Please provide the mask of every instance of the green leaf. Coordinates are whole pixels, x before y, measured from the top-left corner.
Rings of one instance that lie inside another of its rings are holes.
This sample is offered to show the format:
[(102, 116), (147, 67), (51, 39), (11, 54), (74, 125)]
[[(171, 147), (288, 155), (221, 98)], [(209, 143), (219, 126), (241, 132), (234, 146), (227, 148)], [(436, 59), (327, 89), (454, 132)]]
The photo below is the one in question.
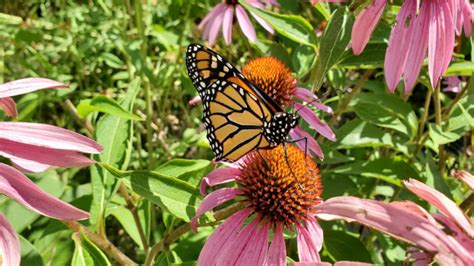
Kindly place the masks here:
[(370, 254), (362, 242), (358, 238), (351, 235), (345, 232), (330, 230), (324, 230), (324, 241), (325, 251), (329, 253), (331, 257), (338, 261), (352, 261), (372, 263)]
[(122, 206), (115, 206), (113, 207), (107, 208), (106, 215), (106, 217), (110, 215), (114, 216), (119, 222), (123, 227), (123, 228), (139, 247), (142, 251), (143, 249), (143, 244), (140, 237), (135, 221), (132, 214), (129, 209), (126, 208)]
[(111, 265), (107, 258), (100, 249), (99, 249), (89, 240), (84, 236), (82, 236), (78, 233), (74, 233), (71, 238), (74, 240), (75, 246), (74, 254), (73, 255), (71, 265), (78, 266), (107, 266)]
[(213, 167), (211, 162), (207, 160), (196, 160), (178, 159), (174, 159), (169, 161), (164, 164), (157, 167), (154, 171), (162, 175), (168, 176), (180, 179), (189, 183), (195, 186), (197, 186), (204, 175), (205, 176)]
[[(132, 144), (131, 139), (133, 135), (133, 126), (131, 121), (115, 116), (107, 114), (101, 118), (97, 124), (95, 133), (97, 142), (102, 145), (104, 149), (102, 153), (94, 158), (98, 161), (111, 164), (115, 167), (127, 168)], [(93, 200), (91, 208), (91, 215), (90, 222), (99, 226), (98, 230), (104, 230), (103, 225), (103, 220), (108, 200), (111, 193), (111, 188), (114, 181), (108, 172), (93, 164), (91, 167), (91, 181), (93, 192)], [(121, 103), (122, 108), (129, 111), (133, 110), (133, 105), (140, 87), (140, 79), (136, 79), (130, 83), (127, 93)]]
[(410, 138), (414, 138), (417, 132), (418, 123), (416, 115), (411, 106), (398, 97), (384, 93), (359, 93), (353, 100), (350, 105), (358, 115), (358, 116), (367, 121), (379, 126), (396, 130), (403, 133)]
[(346, 7), (341, 7), (336, 10), (331, 17), (321, 39), (321, 42), (319, 52), (319, 56), (317, 61), (314, 75), (315, 83), (313, 87), (317, 92), (323, 83), (327, 71), (337, 63), (344, 53), (350, 41), (352, 24), (353, 24), (353, 19)]
[(343, 67), (354, 68), (371, 69), (381, 67), (383, 67), (385, 57), (385, 53), (387, 46), (386, 44), (368, 44), (360, 55), (354, 55), (352, 50), (346, 52), (340, 63), (338, 65)]
[(119, 69), (121, 69), (124, 65), (125, 63), (117, 56), (111, 53), (104, 53), (100, 55), (100, 58), (103, 59), (106, 65), (112, 68)]
[(18, 25), (22, 23), (23, 21), (23, 19), (21, 17), (8, 14), (0, 12), (0, 25)]
[(454, 75), (459, 76), (471, 76), (474, 71), (474, 62), (465, 61), (463, 62), (457, 62), (450, 65), (447, 70), (445, 75), (450, 76)]
[(437, 146), (448, 143), (453, 142), (460, 138), (462, 135), (452, 132), (443, 131), (443, 129), (438, 125), (433, 123), (429, 123), (428, 127), (429, 129), (429, 135), (431, 140), (432, 140), (434, 145)]
[(195, 214), (198, 206), (201, 200), (200, 192), (197, 188), (182, 180), (150, 171), (121, 171), (107, 164), (101, 165), (117, 177), (124, 178), (126, 184), (136, 193), (151, 201), (176, 217), (182, 219), (188, 223)]
[(26, 239), (21, 235), (19, 235), (19, 237), (21, 248), (21, 266), (40, 266), (44, 265), (44, 262), (40, 254), (34, 245), (33, 245)]
[(314, 47), (315, 39), (315, 35), (313, 31), (313, 27), (311, 25), (307, 20), (300, 16), (294, 15), (285, 15), (273, 12), (266, 10), (253, 7), (247, 4), (241, 3), (247, 9), (252, 13), (258, 16), (264, 20), (268, 23), (280, 34), (296, 42)]
[(464, 96), (464, 97), (458, 102), (450, 113), (449, 116), (447, 128), (448, 131), (464, 132), (470, 130), (474, 127), (474, 94)]
[(82, 100), (79, 104), (77, 108), (78, 113), (81, 117), (85, 117), (92, 112), (97, 111), (109, 114), (125, 119), (129, 119), (134, 120), (143, 121), (143, 119), (136, 115), (129, 112), (123, 108), (116, 102), (112, 99), (101, 95), (95, 97), (91, 100)]
[(418, 174), (411, 164), (403, 161), (391, 158), (381, 158), (368, 161), (358, 161), (351, 163), (347, 163), (341, 166), (331, 169), (327, 171), (329, 173), (351, 175), (359, 175), (365, 177), (376, 178), (401, 187), (401, 180), (409, 178), (417, 178)]
[(307, 74), (312, 66), (315, 60), (316, 54), (315, 55), (315, 50), (310, 47), (301, 45), (297, 47), (294, 51), (292, 55), (292, 63), (294, 67), (295, 72), (297, 73), (297, 77), (300, 78)]

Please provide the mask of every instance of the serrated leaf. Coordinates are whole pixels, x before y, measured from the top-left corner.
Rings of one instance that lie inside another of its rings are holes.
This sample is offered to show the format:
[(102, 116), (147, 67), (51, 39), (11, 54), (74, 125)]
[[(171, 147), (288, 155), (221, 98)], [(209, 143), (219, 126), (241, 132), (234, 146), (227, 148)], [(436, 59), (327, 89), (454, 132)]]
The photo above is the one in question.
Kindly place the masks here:
[(313, 77), (315, 84), (313, 87), (314, 91), (318, 91), (322, 84), (323, 84), (324, 78), (328, 70), (336, 64), (342, 56), (348, 45), (351, 37), (351, 30), (353, 22), (353, 19), (346, 7), (341, 7), (334, 12), (331, 17), (321, 39), (318, 59)]
[(176, 217), (182, 219), (188, 223), (195, 214), (198, 206), (201, 200), (200, 192), (197, 188), (182, 180), (150, 171), (121, 171), (109, 165), (104, 164), (103, 166), (113, 174), (118, 177), (124, 178), (126, 184), (131, 190), (156, 204)]
[(112, 99), (101, 95), (95, 97), (91, 100), (82, 100), (77, 107), (77, 112), (81, 117), (85, 117), (92, 112), (97, 111), (109, 114), (125, 119), (129, 119), (134, 120), (143, 121), (143, 119), (136, 115), (129, 112), (122, 107), (116, 102)]
[(315, 37), (312, 26), (307, 20), (300, 16), (294, 15), (285, 15), (273, 12), (266, 10), (253, 7), (247, 4), (241, 3), (247, 9), (254, 14), (258, 16), (264, 20), (268, 23), (280, 34), (296, 42), (314, 47), (315, 43)]

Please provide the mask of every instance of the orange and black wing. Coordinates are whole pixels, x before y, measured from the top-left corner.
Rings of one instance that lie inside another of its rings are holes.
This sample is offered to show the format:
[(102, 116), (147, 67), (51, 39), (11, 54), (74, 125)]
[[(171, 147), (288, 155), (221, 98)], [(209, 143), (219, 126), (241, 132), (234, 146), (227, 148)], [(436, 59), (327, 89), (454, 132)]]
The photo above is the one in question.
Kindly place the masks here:
[(199, 44), (192, 44), (188, 46), (186, 54), (186, 63), (188, 74), (191, 79), (202, 100), (205, 96), (206, 88), (216, 80), (224, 80), (239, 75), (240, 73), (237, 69), (222, 56), (211, 50)]
[(212, 149), (216, 156), (216, 160), (235, 161), (251, 151), (256, 149), (269, 148), (271, 145), (263, 135), (264, 125), (270, 121), (273, 113), (263, 101), (254, 94), (252, 89), (241, 79), (237, 77), (233, 77), (223, 81), (217, 80), (208, 87), (207, 91), (209, 92), (203, 102), (204, 103), (203, 120), (206, 126), (208, 139)]

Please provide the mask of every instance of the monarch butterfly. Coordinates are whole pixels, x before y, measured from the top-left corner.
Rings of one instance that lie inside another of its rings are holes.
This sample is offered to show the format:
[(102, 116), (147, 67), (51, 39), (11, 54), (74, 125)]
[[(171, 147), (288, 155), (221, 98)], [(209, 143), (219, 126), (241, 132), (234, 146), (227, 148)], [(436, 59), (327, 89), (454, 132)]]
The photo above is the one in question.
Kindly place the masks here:
[(254, 149), (271, 149), (286, 141), (289, 131), (297, 126), (299, 118), (296, 114), (285, 112), (283, 108), (262, 90), (248, 80), (229, 62), (221, 55), (199, 44), (190, 44), (186, 53), (186, 62), (188, 73), (203, 102), (203, 113), (202, 120), (205, 125), (209, 142), (217, 161), (222, 160), (232, 162), (237, 160)]

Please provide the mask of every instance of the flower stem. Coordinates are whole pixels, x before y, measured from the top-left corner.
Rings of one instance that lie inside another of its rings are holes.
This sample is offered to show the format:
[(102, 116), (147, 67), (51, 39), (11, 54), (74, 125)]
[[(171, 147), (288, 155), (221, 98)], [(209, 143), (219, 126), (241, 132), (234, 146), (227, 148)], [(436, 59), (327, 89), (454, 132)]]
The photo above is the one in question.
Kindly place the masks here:
[(79, 232), (83, 234), (90, 240), (99, 247), (111, 258), (113, 258), (118, 265), (139, 265), (133, 261), (124, 254), (116, 247), (106, 238), (99, 235), (95, 233), (86, 227), (75, 221), (61, 221), (69, 228), (75, 232)]
[[(144, 265), (146, 266), (150, 266), (154, 264), (154, 259), (159, 252), (166, 248), (172, 243), (187, 232), (191, 230), (190, 221), (180, 226), (166, 235), (163, 240), (153, 246), (147, 256)], [(215, 212), (214, 217), (217, 221), (223, 220), (227, 218), (236, 212), (243, 209), (245, 207), (244, 203), (239, 202), (230, 206), (219, 211)], [(205, 226), (201, 224), (200, 226)]]
[[(439, 82), (435, 89), (433, 96), (435, 111), (435, 120), (437, 125), (441, 127), (442, 125), (442, 113), (440, 97), (440, 85)], [(445, 164), (445, 159), (444, 145), (439, 145), (438, 149), (439, 159), (438, 165), (441, 176), (444, 176)]]
[(128, 208), (132, 215), (135, 223), (137, 227), (138, 232), (144, 248), (145, 252), (148, 251), (149, 245), (148, 247), (148, 242), (146, 237), (138, 214), (137, 207), (132, 201), (129, 195), (126, 185), (122, 182), (121, 182), (119, 186), (119, 191), (125, 200), (127, 204), (127, 208)]

